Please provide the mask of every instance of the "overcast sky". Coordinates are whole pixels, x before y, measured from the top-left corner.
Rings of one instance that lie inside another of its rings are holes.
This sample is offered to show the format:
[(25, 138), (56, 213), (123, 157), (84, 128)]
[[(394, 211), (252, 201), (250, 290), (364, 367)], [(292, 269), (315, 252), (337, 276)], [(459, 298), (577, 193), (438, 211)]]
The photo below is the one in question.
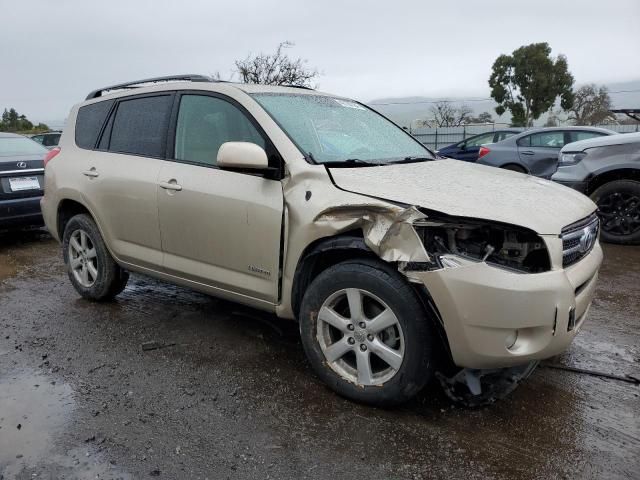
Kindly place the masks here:
[(0, 0), (0, 108), (13, 107), (35, 121), (65, 118), (71, 106), (96, 87), (134, 79), (178, 73), (232, 73), (234, 59), (244, 58), (248, 53), (272, 52), (283, 39), (296, 43), (287, 53), (304, 58), (323, 75), (318, 79), (321, 89), (365, 101), (383, 97), (423, 95), (428, 96), (488, 96), (487, 80), (495, 57), (531, 42), (549, 41), (554, 54), (565, 53), (577, 83), (640, 80), (640, 0), (538, 0), (526, 2), (498, 0), (436, 1), (321, 1), (285, 0), (279, 1), (135, 0), (100, 2), (85, 0)]

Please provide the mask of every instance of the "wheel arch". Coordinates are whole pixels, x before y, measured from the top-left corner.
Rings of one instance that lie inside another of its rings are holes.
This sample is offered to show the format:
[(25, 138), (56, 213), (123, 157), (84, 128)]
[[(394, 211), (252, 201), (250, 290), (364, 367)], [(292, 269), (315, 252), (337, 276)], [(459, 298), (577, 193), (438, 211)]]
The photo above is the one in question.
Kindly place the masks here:
[(586, 194), (590, 195), (603, 185), (612, 181), (619, 180), (631, 180), (640, 182), (640, 168), (619, 168), (605, 171), (594, 174), (588, 181)]
[(66, 226), (71, 218), (79, 214), (86, 214), (95, 220), (95, 219), (87, 207), (76, 200), (65, 198), (59, 202), (56, 217), (56, 226), (58, 235), (62, 240)]
[(361, 230), (354, 230), (334, 236), (319, 238), (306, 247), (299, 259), (296, 268), (292, 285), (292, 292), (291, 299), (294, 316), (298, 318), (300, 307), (304, 293), (309, 285), (321, 272), (334, 265), (343, 261), (358, 258), (367, 258), (382, 261), (366, 244)]

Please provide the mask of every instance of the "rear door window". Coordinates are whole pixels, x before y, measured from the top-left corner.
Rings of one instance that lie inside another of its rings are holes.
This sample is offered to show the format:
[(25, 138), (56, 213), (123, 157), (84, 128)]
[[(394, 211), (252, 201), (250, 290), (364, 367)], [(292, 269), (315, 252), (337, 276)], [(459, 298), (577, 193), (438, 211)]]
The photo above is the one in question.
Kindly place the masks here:
[[(565, 143), (563, 131), (551, 131), (549, 132), (542, 132), (533, 134), (528, 137), (530, 142), (527, 146), (533, 147), (554, 148), (561, 148)], [(519, 142), (517, 143), (522, 146), (524, 146)]]
[[(173, 97), (172, 95), (153, 96), (134, 98), (120, 101), (117, 107), (110, 134), (108, 150), (113, 152), (134, 154), (152, 157), (164, 157), (166, 142), (166, 134), (169, 121)], [(100, 146), (104, 147), (103, 141)]]
[(499, 132), (495, 134), (494, 144), (501, 141), (514, 135), (515, 135), (516, 132)]
[(115, 100), (109, 100), (83, 106), (78, 110), (75, 129), (75, 141), (78, 147), (86, 149), (92, 149), (94, 148), (104, 122)]

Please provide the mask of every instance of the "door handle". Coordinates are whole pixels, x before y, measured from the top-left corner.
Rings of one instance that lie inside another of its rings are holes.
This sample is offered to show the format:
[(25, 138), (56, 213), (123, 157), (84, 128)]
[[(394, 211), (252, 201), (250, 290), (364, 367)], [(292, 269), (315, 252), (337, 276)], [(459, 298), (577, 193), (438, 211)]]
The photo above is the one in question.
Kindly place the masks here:
[(160, 182), (159, 185), (162, 188), (166, 190), (178, 191), (182, 191), (182, 186), (178, 184), (176, 180), (172, 179), (167, 182)]
[(82, 172), (83, 174), (84, 175), (91, 178), (94, 178), (99, 176), (99, 174), (96, 170), (95, 167), (91, 167), (90, 169)]
[(524, 155), (533, 155), (536, 153), (532, 151), (521, 151), (520, 153)]

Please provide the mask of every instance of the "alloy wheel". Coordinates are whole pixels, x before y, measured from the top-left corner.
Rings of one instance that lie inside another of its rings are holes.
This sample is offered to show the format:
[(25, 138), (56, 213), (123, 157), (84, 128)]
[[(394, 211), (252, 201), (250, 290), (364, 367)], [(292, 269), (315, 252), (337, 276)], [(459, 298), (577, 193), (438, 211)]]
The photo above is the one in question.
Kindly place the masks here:
[(98, 261), (95, 247), (89, 236), (85, 231), (78, 229), (73, 232), (70, 238), (68, 251), (69, 257), (69, 265), (76, 281), (83, 287), (89, 288), (96, 282), (98, 275)]
[(602, 220), (602, 229), (612, 235), (629, 235), (634, 233), (640, 229), (640, 198), (632, 193), (620, 192), (615, 192), (601, 198), (598, 202), (599, 214)]
[(353, 383), (366, 386), (383, 384), (393, 378), (400, 368), (404, 359), (405, 345), (404, 335), (398, 319), (393, 311), (384, 301), (367, 291), (355, 288), (348, 288), (336, 292), (326, 299), (318, 313), (317, 332), (317, 340), (329, 367), (345, 379)]

